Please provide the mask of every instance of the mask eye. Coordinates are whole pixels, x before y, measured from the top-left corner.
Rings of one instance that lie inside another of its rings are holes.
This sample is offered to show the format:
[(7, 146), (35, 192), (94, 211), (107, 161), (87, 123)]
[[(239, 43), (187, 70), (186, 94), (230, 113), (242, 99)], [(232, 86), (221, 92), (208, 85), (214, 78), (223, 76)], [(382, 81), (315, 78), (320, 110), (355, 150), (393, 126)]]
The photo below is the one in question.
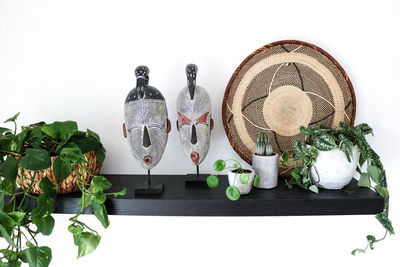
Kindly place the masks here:
[(178, 113), (178, 115), (180, 119), (180, 123), (183, 125), (189, 125), (191, 124), (191, 120), (182, 114), (180, 113)]
[(209, 112), (208, 112), (206, 113), (205, 113), (197, 119), (196, 123), (207, 123), (207, 119)]

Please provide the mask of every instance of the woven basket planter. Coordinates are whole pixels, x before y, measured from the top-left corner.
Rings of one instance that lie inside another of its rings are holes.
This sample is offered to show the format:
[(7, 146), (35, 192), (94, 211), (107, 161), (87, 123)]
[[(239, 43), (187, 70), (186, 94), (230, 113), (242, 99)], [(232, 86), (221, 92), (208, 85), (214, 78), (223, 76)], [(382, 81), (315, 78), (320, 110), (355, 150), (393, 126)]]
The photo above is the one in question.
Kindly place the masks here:
[[(42, 178), (47, 176), (50, 180), (57, 188), (59, 194), (65, 194), (78, 191), (79, 189), (77, 182), (77, 175), (73, 169), (71, 173), (64, 181), (57, 185), (55, 176), (53, 170), (53, 163), (57, 156), (51, 157), (52, 166), (46, 169), (37, 171), (35, 179), (31, 189), (31, 194), (41, 194), (42, 192), (39, 186), (40, 182)], [(101, 166), (101, 162), (97, 158), (93, 151), (85, 153), (88, 163), (81, 164), (91, 173), (96, 175), (100, 172)], [(24, 170), (24, 177), (33, 178), (34, 174), (34, 171)], [(21, 179), (21, 169), (19, 169), (17, 179), (17, 183), (22, 186)], [(93, 176), (85, 174), (85, 179), (86, 183), (90, 183)], [(30, 180), (24, 178), (24, 187), (29, 189)], [(80, 177), (82, 174), (77, 164), (74, 169), (77, 169)]]

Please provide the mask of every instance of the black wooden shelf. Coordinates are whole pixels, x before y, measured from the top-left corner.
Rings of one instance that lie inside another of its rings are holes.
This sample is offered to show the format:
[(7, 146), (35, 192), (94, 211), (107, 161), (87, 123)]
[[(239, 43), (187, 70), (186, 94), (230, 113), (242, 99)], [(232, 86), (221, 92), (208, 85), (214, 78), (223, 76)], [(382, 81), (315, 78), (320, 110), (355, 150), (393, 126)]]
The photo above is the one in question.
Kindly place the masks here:
[[(359, 188), (355, 179), (347, 186), (341, 190), (325, 190), (321, 189), (319, 194), (297, 189), (287, 189), (283, 179), (279, 179), (279, 186), (274, 189), (266, 190), (253, 188), (250, 194), (242, 196), (238, 201), (231, 201), (226, 198), (225, 191), (228, 184), (226, 176), (220, 176), (220, 185), (215, 189), (211, 189), (199, 187), (185, 187), (186, 175), (155, 175), (151, 177), (154, 183), (163, 182), (165, 187), (163, 196), (135, 197), (134, 190), (135, 186), (146, 181), (146, 175), (104, 175), (112, 182), (113, 186), (109, 191), (119, 191), (125, 186), (128, 191), (126, 195), (118, 198), (111, 197), (105, 201), (108, 214), (113, 215), (151, 215), (174, 216), (285, 216), (308, 215), (342, 215), (365, 214), (377, 214), (383, 210), (384, 202), (382, 198), (374, 192), (366, 188)], [(64, 195), (59, 195), (57, 199), (54, 212), (71, 214), (79, 212), (78, 206), (80, 194), (75, 193)], [(91, 209), (86, 209), (84, 213), (92, 213)]]

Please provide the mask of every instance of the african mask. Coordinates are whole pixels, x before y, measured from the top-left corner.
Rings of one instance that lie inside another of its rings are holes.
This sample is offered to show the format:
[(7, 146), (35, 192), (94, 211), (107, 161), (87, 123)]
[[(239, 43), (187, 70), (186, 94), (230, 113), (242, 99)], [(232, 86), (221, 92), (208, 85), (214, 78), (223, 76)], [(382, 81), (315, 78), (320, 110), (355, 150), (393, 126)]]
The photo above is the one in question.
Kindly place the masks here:
[(186, 65), (187, 87), (183, 88), (179, 94), (177, 100), (177, 108), (178, 116), (177, 127), (180, 134), (181, 143), (183, 147), (185, 155), (190, 159), (194, 165), (199, 165), (204, 159), (208, 153), (210, 142), (210, 136), (213, 125), (213, 121), (210, 114), (211, 108), (211, 104), (210, 97), (204, 89), (196, 84), (197, 66), (193, 64)]
[(136, 88), (132, 89), (126, 98), (124, 112), (125, 119), (124, 128), (124, 135), (128, 139), (133, 155), (140, 163), (143, 168), (149, 170), (158, 164), (164, 152), (168, 138), (168, 134), (170, 127), (165, 99), (159, 90), (153, 87), (148, 85), (149, 77), (149, 69), (145, 66), (140, 66), (136, 68), (135, 73), (137, 80)]

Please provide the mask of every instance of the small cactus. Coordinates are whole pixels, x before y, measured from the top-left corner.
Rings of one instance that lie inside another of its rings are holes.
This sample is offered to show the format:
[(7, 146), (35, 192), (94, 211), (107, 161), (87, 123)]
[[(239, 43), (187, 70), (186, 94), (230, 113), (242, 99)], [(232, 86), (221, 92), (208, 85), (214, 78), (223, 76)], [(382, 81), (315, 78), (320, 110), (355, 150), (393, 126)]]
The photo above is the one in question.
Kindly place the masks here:
[(263, 133), (260, 133), (258, 136), (256, 146), (256, 154), (262, 156), (268, 156), (272, 154), (273, 152), (272, 147), (269, 143), (269, 139), (267, 134)]

